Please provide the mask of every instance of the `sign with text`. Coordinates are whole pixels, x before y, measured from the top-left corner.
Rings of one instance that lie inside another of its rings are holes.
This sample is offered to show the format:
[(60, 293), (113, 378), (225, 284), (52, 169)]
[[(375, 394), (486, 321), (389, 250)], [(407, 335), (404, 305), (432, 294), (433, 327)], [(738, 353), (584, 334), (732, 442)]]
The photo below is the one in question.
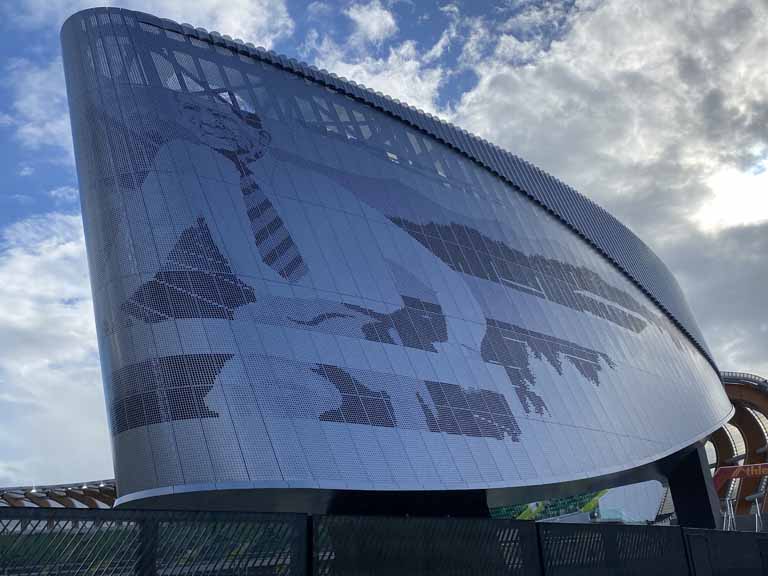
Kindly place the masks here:
[(761, 477), (768, 475), (768, 463), (755, 464), (736, 466), (731, 466), (721, 467), (716, 470), (713, 476), (715, 487), (718, 491), (724, 486), (727, 481), (732, 479), (739, 478)]

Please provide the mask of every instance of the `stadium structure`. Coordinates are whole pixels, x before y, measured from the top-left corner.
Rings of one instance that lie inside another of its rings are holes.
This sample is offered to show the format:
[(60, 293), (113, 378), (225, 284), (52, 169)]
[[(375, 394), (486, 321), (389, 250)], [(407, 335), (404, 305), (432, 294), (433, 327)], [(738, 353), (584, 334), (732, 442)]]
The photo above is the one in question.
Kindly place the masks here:
[[(735, 408), (735, 414), (727, 424), (713, 433), (708, 439), (705, 446), (710, 468), (713, 472), (719, 468), (729, 466), (747, 466), (768, 463), (768, 380), (758, 375), (741, 372), (723, 372), (722, 376), (728, 396)], [(718, 494), (721, 499), (730, 499), (734, 501), (734, 512), (740, 516), (750, 515), (758, 505), (762, 511), (767, 511), (765, 505), (765, 497), (768, 486), (768, 477), (760, 474), (751, 477), (731, 479), (718, 490)]]
[(114, 479), (74, 484), (64, 484), (40, 487), (36, 486), (6, 487), (0, 488), (0, 508), (58, 508), (81, 509), (107, 509), (112, 508), (116, 497), (116, 488)]
[(670, 483), (678, 512), (712, 501), (702, 441), (734, 414), (711, 355), (673, 275), (644, 243), (606, 211), (562, 182), (509, 152), (430, 115), (350, 81), (218, 33), (123, 9), (89, 9), (71, 16), (62, 28), (62, 43), (106, 401), (112, 435), (118, 507), (210, 508), (342, 513), (475, 514), (493, 508), (659, 477)]

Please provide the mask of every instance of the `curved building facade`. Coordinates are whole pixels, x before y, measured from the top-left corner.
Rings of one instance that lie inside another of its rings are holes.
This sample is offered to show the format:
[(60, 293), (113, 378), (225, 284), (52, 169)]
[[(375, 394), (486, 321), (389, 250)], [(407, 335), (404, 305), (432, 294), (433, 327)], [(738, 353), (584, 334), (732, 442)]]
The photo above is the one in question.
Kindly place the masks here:
[(425, 114), (339, 78), (217, 34), (126, 10), (94, 9), (75, 14), (63, 26), (62, 41), (104, 382), (120, 504), (205, 491), (249, 490), (255, 493), (313, 496), (348, 491), (486, 491), (500, 497), (524, 487), (559, 484), (622, 473), (652, 463), (710, 434), (733, 413), (706, 347), (675, 280), (654, 254), (624, 226), (578, 193), (515, 156)]

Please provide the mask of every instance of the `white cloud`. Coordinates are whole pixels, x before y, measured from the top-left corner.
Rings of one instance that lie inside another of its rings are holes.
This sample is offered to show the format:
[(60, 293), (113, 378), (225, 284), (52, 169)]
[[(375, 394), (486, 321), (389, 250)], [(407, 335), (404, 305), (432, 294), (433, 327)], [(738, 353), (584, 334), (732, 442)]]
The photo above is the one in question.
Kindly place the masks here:
[[(476, 22), (465, 49), (465, 60), (471, 63), (480, 80), (477, 87), (464, 95), (454, 114), (455, 121), (538, 163), (615, 210), (646, 236), (666, 241), (684, 229), (701, 206), (716, 198), (710, 178), (728, 168), (739, 169), (756, 160), (752, 151), (766, 139), (765, 125), (768, 120), (768, 87), (763, 80), (768, 73), (768, 43), (763, 32), (768, 21), (764, 4), (736, 2), (712, 4), (691, 19), (688, 10), (659, 1), (639, 4), (626, 0), (613, 0), (585, 12), (575, 11), (558, 25), (570, 31), (552, 46), (527, 46), (527, 42), (505, 34), (494, 36), (487, 22)], [(496, 42), (489, 55), (483, 45)], [(644, 205), (648, 219), (637, 212)], [(513, 65), (522, 58), (527, 65)]]
[(8, 114), (0, 112), (0, 127), (2, 127), (11, 126), (14, 122), (14, 121), (13, 117)]
[(62, 202), (76, 202), (79, 197), (79, 192), (77, 188), (70, 186), (62, 186), (51, 189), (47, 194), (53, 199)]
[(373, 0), (367, 4), (353, 4), (347, 8), (344, 12), (354, 23), (355, 31), (352, 39), (359, 42), (370, 42), (375, 44), (379, 44), (396, 33), (398, 29), (395, 19), (392, 13), (381, 5), (380, 0)]
[(522, 37), (528, 37), (538, 35), (542, 29), (556, 29), (562, 25), (563, 21), (567, 18), (569, 10), (569, 2), (559, 1), (552, 1), (545, 3), (531, 3), (521, 6), (521, 9), (502, 23), (501, 30), (514, 33)]
[[(477, 17), (465, 19), (463, 23), (466, 29), (465, 38), (459, 63), (463, 66), (477, 66), (481, 64), (484, 58), (486, 50), (495, 40), (498, 36), (494, 31), (491, 24), (487, 23), (482, 18)], [(458, 18), (458, 14), (452, 13), (454, 18)]]
[(25, 164), (23, 164), (19, 167), (18, 174), (18, 175), (23, 177), (32, 175), (35, 171), (33, 167), (29, 165)]
[(306, 11), (308, 19), (318, 19), (331, 14), (332, 12), (332, 7), (328, 3), (321, 1), (313, 1), (307, 5)]
[(423, 54), (423, 61), (426, 63), (430, 63), (435, 62), (443, 56), (457, 36), (457, 31), (455, 22), (452, 22), (441, 34), (437, 42), (427, 51)]
[(67, 482), (111, 476), (112, 470), (103, 394), (100, 379), (91, 297), (87, 273), (82, 226), (79, 216), (52, 213), (18, 222), (0, 231), (0, 340), (0, 436), (3, 448), (0, 458), (0, 480), (5, 484), (21, 484)]
[(341, 76), (351, 79), (372, 89), (377, 90), (434, 114), (438, 112), (437, 99), (439, 88), (445, 78), (445, 71), (425, 57), (426, 53), (420, 53), (412, 40), (390, 48), (386, 57), (379, 58), (369, 54), (351, 54), (326, 37), (316, 47), (315, 63), (318, 67), (327, 69)]
[(28, 194), (13, 193), (8, 196), (8, 197), (16, 202), (21, 205), (30, 205), (34, 203), (34, 197)]
[(449, 3), (439, 7), (439, 11), (447, 15), (456, 16), (460, 15), (460, 11), (457, 4), (453, 3)]
[(25, 0), (11, 10), (9, 6), (5, 11), (10, 19), (19, 25), (29, 27), (60, 26), (66, 17), (79, 10), (91, 7), (117, 5), (121, 7), (145, 12), (212, 30), (270, 48), (279, 39), (288, 37), (293, 33), (294, 24), (283, 0), (168, 0), (126, 0), (119, 2), (112, 0), (99, 1), (75, 0)]
[(10, 60), (6, 67), (7, 80), (12, 94), (15, 120), (14, 124), (16, 136), (25, 148), (34, 151), (50, 148), (61, 149), (64, 153), (51, 158), (52, 160), (73, 163), (72, 141), (62, 64), (59, 58), (43, 66), (26, 59), (15, 58)]
[[(302, 55), (316, 65), (433, 114), (444, 115), (438, 103), (440, 89), (451, 74), (441, 59), (458, 37), (458, 10), (453, 7), (442, 10), (450, 19), (437, 41), (432, 46), (422, 46), (412, 39), (387, 45), (384, 54), (372, 52), (368, 44), (372, 41), (391, 38), (397, 29), (393, 16), (376, 1), (364, 6), (354, 5), (346, 11), (357, 22), (377, 22), (386, 32), (369, 30), (360, 32), (359, 23), (357, 30), (346, 42), (339, 44), (329, 35), (320, 35), (315, 29), (309, 32), (301, 48)], [(379, 10), (386, 12), (386, 16), (379, 14)]]
[(711, 176), (707, 181), (709, 189), (713, 192), (713, 196), (701, 205), (698, 211), (692, 216), (692, 220), (705, 232), (716, 232), (729, 227), (753, 224), (768, 221), (768, 172), (764, 169), (758, 173), (752, 173), (729, 167), (722, 169)]

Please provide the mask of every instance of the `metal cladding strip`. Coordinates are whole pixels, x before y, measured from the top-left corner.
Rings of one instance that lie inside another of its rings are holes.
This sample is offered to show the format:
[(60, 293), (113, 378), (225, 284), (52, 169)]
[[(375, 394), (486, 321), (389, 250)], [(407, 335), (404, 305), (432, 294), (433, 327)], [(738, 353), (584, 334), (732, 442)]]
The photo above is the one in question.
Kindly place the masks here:
[(378, 109), (420, 130), (461, 153), (502, 179), (546, 209), (610, 261), (650, 298), (690, 340), (719, 374), (718, 368), (685, 300), (677, 281), (660, 259), (644, 242), (604, 209), (566, 184), (519, 157), (460, 128), (363, 86), (309, 65), (220, 34), (147, 14), (119, 8), (101, 8), (91, 10), (130, 14), (143, 23), (208, 42), (257, 59), (311, 80)]

